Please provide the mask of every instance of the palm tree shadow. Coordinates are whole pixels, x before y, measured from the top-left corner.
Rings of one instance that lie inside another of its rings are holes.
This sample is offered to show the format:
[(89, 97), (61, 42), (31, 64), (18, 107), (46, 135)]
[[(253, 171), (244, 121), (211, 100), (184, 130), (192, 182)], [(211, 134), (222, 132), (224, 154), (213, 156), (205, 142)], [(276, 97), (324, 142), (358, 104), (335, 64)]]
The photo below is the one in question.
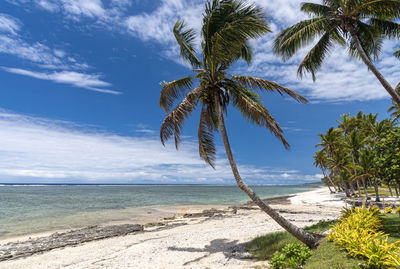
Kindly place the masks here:
[(246, 258), (244, 244), (238, 244), (238, 240), (229, 241), (228, 239), (214, 239), (207, 245), (203, 248), (193, 248), (189, 247), (185, 248), (177, 247), (168, 247), (168, 250), (176, 251), (191, 252), (199, 252), (206, 253), (202, 256), (188, 261), (183, 264), (184, 266), (194, 262), (197, 262), (204, 258), (208, 257), (213, 254), (218, 253), (223, 253), (226, 258), (230, 259), (234, 258), (235, 259), (242, 259)]

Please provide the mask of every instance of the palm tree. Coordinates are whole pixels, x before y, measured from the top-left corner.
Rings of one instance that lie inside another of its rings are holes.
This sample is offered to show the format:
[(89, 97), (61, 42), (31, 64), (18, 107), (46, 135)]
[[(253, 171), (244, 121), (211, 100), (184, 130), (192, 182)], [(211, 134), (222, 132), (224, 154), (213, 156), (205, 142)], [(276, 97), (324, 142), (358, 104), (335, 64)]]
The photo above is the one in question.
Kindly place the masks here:
[[(399, 120), (400, 116), (400, 106), (397, 104), (393, 102), (393, 105), (387, 111), (392, 113), (390, 114), (393, 119), (392, 118), (392, 123), (396, 123)], [(399, 96), (400, 94), (400, 83), (398, 83), (395, 89), (396, 92)], [(400, 58), (400, 47), (398, 50), (399, 55), (398, 55)]]
[[(354, 176), (357, 176), (357, 167), (356, 160), (358, 160), (359, 152), (365, 145), (366, 143), (366, 139), (362, 136), (362, 132), (359, 132), (359, 130), (353, 130), (347, 135), (346, 136), (346, 142), (348, 147), (350, 151), (350, 154), (352, 159)], [(364, 180), (363, 178), (362, 180), (363, 188), (367, 199), (368, 199), (368, 195)], [(361, 196), (360, 188), (359, 184), (359, 180), (356, 180), (359, 194), (360, 198)]]
[(276, 38), (274, 44), (274, 51), (286, 60), (292, 57), (298, 50), (312, 42), (315, 38), (319, 37), (318, 41), (308, 53), (298, 68), (298, 73), (300, 77), (306, 72), (310, 72), (315, 81), (315, 73), (321, 66), (323, 61), (333, 47), (335, 43), (344, 46), (348, 46), (350, 56), (360, 58), (374, 74), (395, 102), (400, 106), (400, 97), (373, 64), (372, 60), (378, 58), (382, 43), (384, 37), (393, 38), (397, 38), (400, 33), (400, 26), (395, 20), (400, 16), (400, 0), (323, 0), (322, 4), (310, 3), (303, 3), (300, 9), (313, 17), (298, 23), (282, 31)]
[(354, 179), (364, 179), (362, 180), (368, 179), (372, 180), (374, 185), (376, 200), (376, 202), (380, 202), (379, 194), (378, 189), (378, 185), (379, 181), (376, 177), (377, 171), (375, 163), (376, 163), (374, 154), (373, 154), (371, 150), (367, 148), (361, 150), (359, 158), (359, 166), (358, 170), (360, 171), (358, 176)]
[[(257, 91), (275, 92), (288, 95), (299, 102), (305, 103), (308, 101), (294, 92), (274, 82), (255, 77), (232, 75), (228, 73), (228, 69), (239, 59), (243, 59), (250, 63), (251, 59), (251, 51), (249, 40), (260, 36), (270, 31), (265, 19), (263, 10), (253, 5), (247, 5), (243, 2), (235, 0), (214, 0), (206, 3), (201, 32), (202, 36), (201, 46), (202, 50), (202, 62), (196, 55), (194, 42), (195, 38), (194, 30), (186, 28), (184, 23), (180, 21), (176, 23), (173, 32), (180, 47), (181, 57), (190, 63), (196, 75), (169, 82), (163, 82), (160, 98), (160, 104), (168, 115), (163, 121), (160, 131), (160, 137), (163, 144), (174, 134), (176, 146), (178, 146), (184, 122), (191, 114), (197, 106), (201, 107), (198, 131), (199, 152), (200, 156), (205, 162), (214, 167), (216, 149), (214, 142), (214, 134), (219, 128), (231, 168), (238, 187), (246, 193), (259, 207), (293, 235), (310, 247), (318, 246), (319, 237), (295, 226), (281, 216), (257, 195), (241, 178), (230, 147), (224, 116), (230, 103), (241, 112), (243, 116), (251, 122), (261, 127), (267, 127), (288, 149), (289, 145), (284, 137), (282, 129), (263, 104)], [(171, 111), (175, 101), (182, 97), (184, 99)], [(199, 83), (194, 87), (195, 79)]]
[[(325, 179), (326, 179), (330, 182), (328, 183), (327, 184), (329, 189), (331, 193), (335, 193), (337, 190), (335, 185), (330, 176), (331, 175), (327, 175), (326, 171), (328, 168), (328, 158), (325, 152), (321, 150), (317, 150), (314, 156), (314, 165), (322, 170)], [(329, 183), (333, 186), (334, 190), (333, 192), (331, 189)]]

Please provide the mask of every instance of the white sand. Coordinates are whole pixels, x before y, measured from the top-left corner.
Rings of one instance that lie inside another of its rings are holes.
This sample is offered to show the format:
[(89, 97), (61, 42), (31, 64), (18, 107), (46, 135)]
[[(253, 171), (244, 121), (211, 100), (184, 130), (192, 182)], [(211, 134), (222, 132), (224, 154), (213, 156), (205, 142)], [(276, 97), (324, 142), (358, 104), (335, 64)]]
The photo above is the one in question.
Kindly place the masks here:
[[(230, 215), (226, 217), (215, 217), (210, 219), (202, 218), (193, 219), (186, 225), (166, 230), (149, 232), (133, 235), (124, 236), (87, 243), (74, 247), (69, 247), (48, 252), (21, 259), (1, 262), (0, 268), (9, 269), (24, 269), (33, 268), (42, 269), (49, 268), (53, 269), (60, 268), (108, 268), (122, 269), (129, 268), (253, 268), (257, 265), (263, 265), (245, 257), (249, 254), (244, 251), (243, 244), (258, 236), (283, 229), (263, 212), (256, 210), (239, 210), (236, 215)], [(332, 219), (337, 217), (342, 205), (339, 197), (330, 194), (328, 188), (322, 188), (299, 194), (292, 198), (292, 205), (273, 206), (278, 209), (290, 211), (282, 214), (297, 225), (302, 226), (313, 224), (323, 219)], [(189, 220), (177, 219), (177, 223)]]

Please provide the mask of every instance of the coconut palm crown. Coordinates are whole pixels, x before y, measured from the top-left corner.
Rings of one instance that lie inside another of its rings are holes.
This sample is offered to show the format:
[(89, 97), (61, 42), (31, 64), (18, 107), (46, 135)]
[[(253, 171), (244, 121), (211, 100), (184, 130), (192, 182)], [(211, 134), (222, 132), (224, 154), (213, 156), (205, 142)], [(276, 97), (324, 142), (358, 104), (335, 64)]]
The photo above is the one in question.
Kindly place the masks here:
[[(216, 150), (214, 140), (214, 133), (219, 130), (232, 171), (238, 187), (242, 190), (265, 212), (289, 232), (310, 247), (316, 247), (320, 238), (317, 236), (297, 227), (284, 218), (257, 195), (241, 178), (231, 150), (225, 125), (224, 114), (226, 114), (228, 105), (231, 104), (241, 112), (243, 116), (251, 122), (261, 127), (267, 127), (288, 149), (289, 145), (284, 137), (282, 129), (262, 103), (259, 92), (275, 92), (288, 95), (299, 102), (306, 103), (307, 100), (294, 92), (274, 82), (259, 78), (229, 74), (228, 70), (237, 60), (242, 59), (250, 63), (252, 54), (249, 40), (270, 32), (263, 10), (253, 5), (248, 5), (241, 1), (231, 0), (214, 0), (206, 3), (201, 32), (201, 61), (197, 54), (195, 48), (195, 31), (187, 28), (184, 22), (178, 21), (175, 25), (173, 31), (180, 48), (181, 57), (191, 65), (195, 74), (187, 77), (170, 82), (162, 82), (162, 88), (160, 96), (160, 105), (168, 115), (164, 120), (160, 129), (160, 137), (163, 144), (174, 135), (176, 147), (179, 143), (184, 122), (198, 106), (201, 108), (198, 135), (199, 153), (201, 158), (214, 168)], [(176, 101), (183, 98), (174, 109), (173, 107)]]
[(315, 80), (315, 74), (321, 66), (324, 60), (336, 43), (342, 46), (347, 46), (350, 56), (354, 57), (361, 58), (368, 67), (375, 75), (396, 103), (400, 106), (400, 97), (373, 64), (371, 60), (376, 60), (380, 54), (382, 43), (384, 38), (398, 38), (400, 34), (400, 26), (395, 20), (399, 18), (400, 12), (400, 0), (322, 0), (322, 4), (312, 3), (301, 3), (301, 10), (311, 16), (309, 20), (304, 20), (282, 31), (276, 38), (274, 42), (274, 52), (279, 55), (285, 60), (289, 59), (300, 49), (310, 44), (316, 39), (318, 40), (307, 54), (301, 63), (298, 69), (298, 74), (301, 78), (307, 72), (311, 73), (313, 80)]
[[(281, 128), (263, 104), (257, 91), (275, 92), (286, 94), (300, 102), (307, 103), (306, 99), (292, 91), (274, 82), (259, 78), (229, 74), (227, 70), (237, 59), (243, 59), (250, 64), (252, 53), (248, 42), (250, 38), (256, 38), (270, 31), (265, 19), (263, 11), (259, 8), (251, 5), (247, 5), (240, 1), (227, 0), (223, 1), (215, 0), (206, 4), (201, 34), (202, 62), (197, 56), (195, 48), (195, 33), (193, 29), (187, 29), (184, 22), (179, 21), (175, 24), (173, 32), (179, 45), (182, 59), (191, 64), (195, 75), (186, 77), (170, 82), (161, 82), (162, 90), (160, 96), (160, 105), (168, 114), (161, 126), (160, 137), (163, 144), (174, 134), (176, 147), (178, 147), (184, 122), (197, 106), (201, 107), (200, 120), (198, 130), (199, 153), (201, 157), (214, 168), (215, 155), (214, 132), (218, 130), (219, 123), (217, 103), (225, 114), (227, 107), (230, 103), (240, 111), (246, 119), (259, 126), (268, 128), (288, 149), (289, 145), (284, 136)], [(172, 110), (174, 104), (180, 97), (184, 99)]]

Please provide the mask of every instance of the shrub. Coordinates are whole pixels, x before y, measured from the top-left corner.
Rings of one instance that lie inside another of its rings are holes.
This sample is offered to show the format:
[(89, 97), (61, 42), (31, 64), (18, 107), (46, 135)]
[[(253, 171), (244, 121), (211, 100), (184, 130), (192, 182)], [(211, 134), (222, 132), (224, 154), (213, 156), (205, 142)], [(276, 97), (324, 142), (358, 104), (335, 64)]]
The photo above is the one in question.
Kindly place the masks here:
[(384, 211), (386, 212), (384, 213), (392, 213), (393, 211), (392, 207), (386, 207)]
[(395, 210), (395, 212), (399, 214), (400, 216), (400, 207), (397, 207)]
[(387, 235), (378, 231), (381, 227), (382, 223), (379, 217), (380, 213), (379, 209), (372, 208), (369, 210), (364, 207), (355, 209), (350, 213), (342, 216), (338, 224), (333, 227), (333, 231), (328, 235), (327, 239), (334, 242), (347, 251), (352, 257), (365, 258), (368, 260), (368, 265), (377, 268), (400, 268), (400, 241), (395, 243), (389, 244), (387, 241)]
[(270, 264), (276, 269), (287, 269), (285, 268), (296, 269), (300, 267), (298, 266), (304, 265), (306, 261), (311, 255), (311, 250), (306, 246), (302, 244), (288, 244), (280, 251), (275, 252), (274, 257), (270, 260)]

